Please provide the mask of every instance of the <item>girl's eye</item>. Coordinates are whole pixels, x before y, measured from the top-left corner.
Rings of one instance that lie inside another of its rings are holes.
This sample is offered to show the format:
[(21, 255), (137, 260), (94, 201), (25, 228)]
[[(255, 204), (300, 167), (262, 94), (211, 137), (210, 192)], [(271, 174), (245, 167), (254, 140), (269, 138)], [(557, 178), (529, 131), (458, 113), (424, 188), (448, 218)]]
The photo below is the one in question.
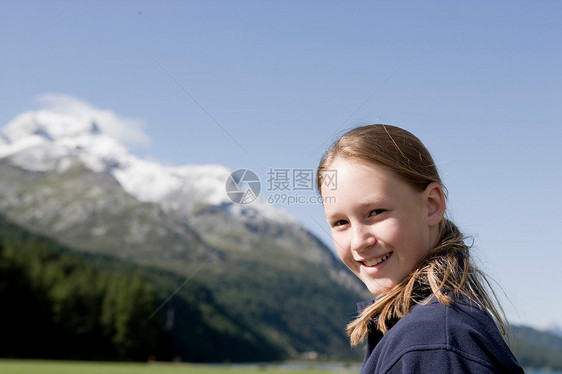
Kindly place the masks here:
[(333, 227), (337, 227), (342, 226), (348, 223), (347, 222), (346, 220), (339, 220), (333, 223)]
[(370, 216), (376, 216), (381, 214), (385, 212), (385, 210), (383, 209), (376, 209), (372, 211), (371, 210)]

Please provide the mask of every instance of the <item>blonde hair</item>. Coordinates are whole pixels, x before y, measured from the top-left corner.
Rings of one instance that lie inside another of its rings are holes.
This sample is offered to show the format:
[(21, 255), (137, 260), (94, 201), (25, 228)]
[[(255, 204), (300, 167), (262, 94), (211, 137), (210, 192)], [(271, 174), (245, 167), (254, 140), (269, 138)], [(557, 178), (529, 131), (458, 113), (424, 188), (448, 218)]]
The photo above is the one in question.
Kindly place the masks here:
[[(348, 325), (347, 329), (352, 347), (366, 339), (371, 323), (384, 334), (388, 331), (390, 320), (401, 318), (407, 314), (413, 305), (420, 303), (432, 294), (443, 304), (449, 306), (459, 297), (467, 298), (493, 316), (502, 334), (506, 335), (506, 325), (503, 311), (494, 291), (486, 277), (470, 260), (469, 249), (464, 236), (452, 221), (445, 218), (440, 222), (439, 237), (433, 249), (407, 277), (398, 284), (378, 297), (373, 304), (363, 310), (361, 314)], [(404, 181), (417, 190), (422, 191), (434, 181), (444, 188), (436, 166), (430, 153), (420, 140), (408, 131), (394, 126), (380, 124), (355, 128), (340, 137), (323, 157), (318, 167), (317, 186), (321, 192), (323, 176), (335, 159), (339, 157), (360, 162), (379, 165), (390, 169)]]

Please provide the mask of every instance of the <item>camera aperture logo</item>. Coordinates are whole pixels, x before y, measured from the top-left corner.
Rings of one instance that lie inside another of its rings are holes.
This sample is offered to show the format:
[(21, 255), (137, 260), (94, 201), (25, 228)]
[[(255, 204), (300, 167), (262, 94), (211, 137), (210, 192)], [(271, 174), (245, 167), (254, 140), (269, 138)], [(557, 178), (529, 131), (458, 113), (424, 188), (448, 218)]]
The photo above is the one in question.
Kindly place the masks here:
[(238, 204), (250, 204), (258, 198), (261, 188), (261, 183), (256, 173), (248, 169), (237, 169), (230, 174), (226, 181), (226, 190), (227, 194), (232, 201)]

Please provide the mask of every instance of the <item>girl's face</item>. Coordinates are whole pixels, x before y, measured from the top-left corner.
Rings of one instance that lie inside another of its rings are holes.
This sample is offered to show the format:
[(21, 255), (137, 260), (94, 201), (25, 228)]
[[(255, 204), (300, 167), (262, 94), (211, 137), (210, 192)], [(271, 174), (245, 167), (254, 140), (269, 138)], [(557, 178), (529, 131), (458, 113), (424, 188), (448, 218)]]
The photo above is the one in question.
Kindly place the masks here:
[(333, 190), (323, 186), (321, 192), (324, 199), (324, 207), (327, 220), (330, 225), (334, 243), (339, 256), (346, 266), (365, 283), (371, 293), (379, 295), (402, 281), (420, 262), (431, 250), (438, 237), (438, 225), (444, 214), (445, 204), (443, 191), (437, 183), (431, 183), (424, 191), (418, 192), (401, 180), (391, 170), (375, 165), (370, 165), (341, 158), (337, 158), (328, 168), (337, 172), (337, 187)]

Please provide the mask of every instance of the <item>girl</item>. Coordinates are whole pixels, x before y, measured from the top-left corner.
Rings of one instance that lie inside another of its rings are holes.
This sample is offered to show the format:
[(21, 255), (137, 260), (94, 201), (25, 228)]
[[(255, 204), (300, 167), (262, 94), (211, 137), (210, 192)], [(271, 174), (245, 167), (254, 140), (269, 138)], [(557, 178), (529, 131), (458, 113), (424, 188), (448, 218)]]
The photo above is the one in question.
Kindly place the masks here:
[[(441, 180), (431, 155), (418, 138), (403, 129), (385, 125), (372, 125), (354, 129), (343, 135), (323, 157), (318, 167), (317, 184), (324, 201), (325, 212), (339, 257), (352, 272), (361, 279), (375, 297), (374, 301), (360, 305), (360, 315), (347, 326), (352, 346), (368, 340), (361, 373), (524, 373), (499, 332), (505, 333), (504, 323), (487, 290), (491, 289), (485, 277), (470, 261), (469, 249), (462, 234), (452, 222), (445, 218), (446, 202)], [(334, 170), (338, 184), (324, 183), (323, 175), (333, 177)]]

